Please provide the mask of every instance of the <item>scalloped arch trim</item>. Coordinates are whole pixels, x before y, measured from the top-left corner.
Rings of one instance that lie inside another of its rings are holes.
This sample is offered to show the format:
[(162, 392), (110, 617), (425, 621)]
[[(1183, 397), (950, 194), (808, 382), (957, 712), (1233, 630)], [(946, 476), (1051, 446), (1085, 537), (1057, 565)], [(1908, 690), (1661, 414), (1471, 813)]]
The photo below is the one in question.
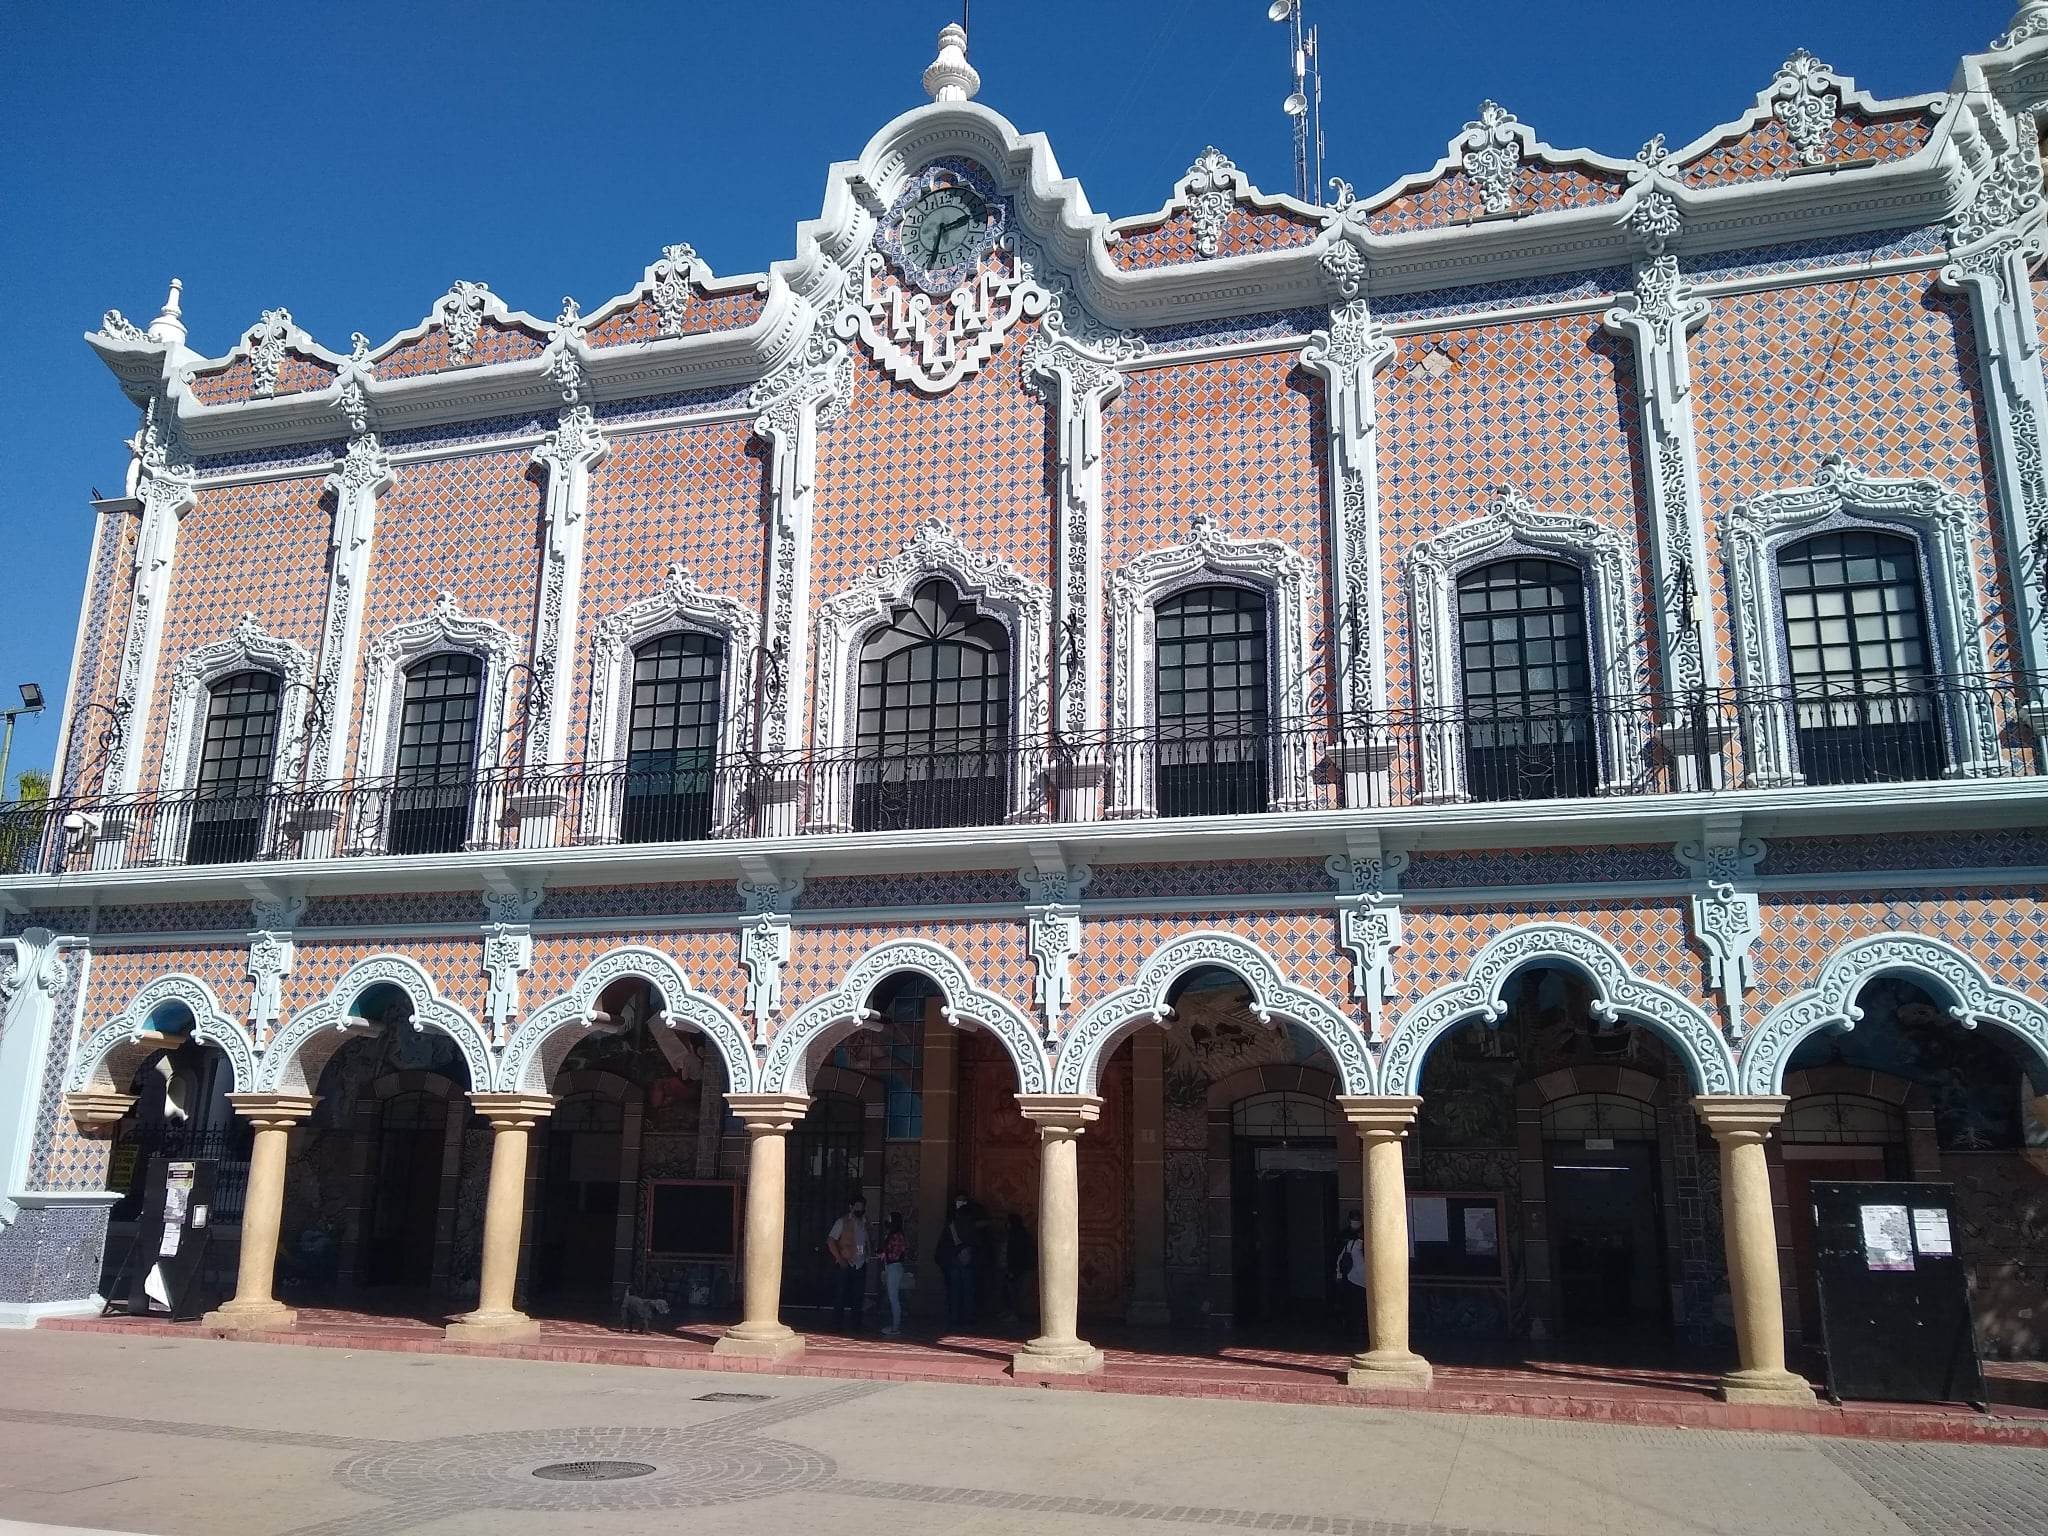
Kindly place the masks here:
[(488, 1091), (494, 1083), (493, 1052), (485, 1032), (467, 1011), (441, 997), (431, 977), (418, 963), (403, 955), (385, 954), (362, 961), (346, 972), (329, 995), (285, 1024), (265, 1052), (256, 1078), (258, 1092), (311, 1092), (326, 1061), (345, 1040), (364, 1031), (364, 1026), (349, 1023), (348, 1008), (369, 987), (386, 982), (403, 990), (412, 1006), (412, 1028), (437, 1030), (450, 1038), (462, 1055), (468, 1072), (471, 1093)]
[(167, 1002), (179, 1002), (189, 1009), (194, 1020), (192, 1038), (220, 1049), (231, 1065), (232, 1092), (250, 1091), (257, 1077), (253, 1045), (242, 1022), (224, 1011), (207, 982), (185, 973), (173, 973), (155, 979), (139, 989), (123, 1011), (79, 1045), (66, 1081), (67, 1092), (96, 1087), (122, 1089), (125, 1085), (114, 1080), (108, 1063), (122, 1045), (139, 1044), (152, 1015)]

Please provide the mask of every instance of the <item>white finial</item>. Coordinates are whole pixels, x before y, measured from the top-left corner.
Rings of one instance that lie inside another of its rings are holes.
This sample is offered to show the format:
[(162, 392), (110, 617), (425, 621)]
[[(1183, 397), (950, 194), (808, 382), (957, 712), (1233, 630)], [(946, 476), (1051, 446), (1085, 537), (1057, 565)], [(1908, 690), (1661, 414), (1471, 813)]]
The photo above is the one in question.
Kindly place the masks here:
[(163, 309), (147, 331), (153, 341), (183, 346), (187, 333), (183, 322), (181, 304), (182, 280), (174, 277), (171, 281)]
[(977, 71), (968, 63), (966, 55), (967, 33), (959, 23), (946, 25), (939, 35), (939, 51), (932, 64), (923, 72), (922, 83), (928, 95), (936, 102), (963, 101), (971, 99), (979, 89), (980, 79)]

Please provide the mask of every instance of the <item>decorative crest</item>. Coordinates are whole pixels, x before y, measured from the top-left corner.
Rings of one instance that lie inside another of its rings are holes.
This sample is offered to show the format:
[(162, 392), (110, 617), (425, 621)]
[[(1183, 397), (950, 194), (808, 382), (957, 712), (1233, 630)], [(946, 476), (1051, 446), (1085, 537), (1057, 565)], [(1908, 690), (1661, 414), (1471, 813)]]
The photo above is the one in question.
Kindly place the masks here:
[(1515, 207), (1522, 163), (1521, 135), (1516, 117), (1491, 100), (1481, 102), (1476, 119), (1465, 124), (1466, 146), (1462, 158), (1463, 169), (1480, 190), (1486, 214), (1508, 213)]
[(1804, 48), (1796, 50), (1779, 69), (1773, 89), (1773, 113), (1805, 165), (1817, 166), (1825, 163), (1828, 134), (1840, 112), (1840, 99), (1832, 69)]
[(658, 334), (666, 339), (682, 335), (685, 312), (692, 296), (692, 283), (698, 261), (694, 248), (685, 242), (663, 246), (661, 257), (652, 267), (653, 282), (650, 297), (658, 319)]
[(2025, 0), (2016, 14), (2007, 31), (1992, 42), (1991, 47), (1994, 51), (2007, 51), (2048, 34), (2048, 0)]
[(459, 279), (436, 305), (444, 325), (449, 356), (457, 364), (470, 362), (480, 330), (481, 320), (491, 297), (489, 289), (483, 283)]
[(257, 326), (248, 333), (252, 348), (250, 360), (252, 394), (259, 396), (275, 395), (293, 324), (291, 313), (282, 307), (264, 310)]
[(1243, 175), (1229, 158), (1212, 145), (1205, 148), (1193, 163), (1180, 185), (1188, 198), (1198, 255), (1212, 258), (1218, 253), (1221, 233), (1233, 209), (1237, 192), (1245, 185)]

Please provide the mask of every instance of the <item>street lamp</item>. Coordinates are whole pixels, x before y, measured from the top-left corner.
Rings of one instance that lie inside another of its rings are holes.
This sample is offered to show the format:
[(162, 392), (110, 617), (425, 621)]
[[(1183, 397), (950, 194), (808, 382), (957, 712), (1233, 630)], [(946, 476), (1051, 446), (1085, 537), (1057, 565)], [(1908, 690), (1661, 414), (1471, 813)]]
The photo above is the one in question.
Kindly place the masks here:
[(5, 719), (4, 735), (0, 735), (0, 800), (6, 796), (7, 768), (16, 718), (22, 714), (40, 714), (46, 705), (44, 695), (39, 683), (23, 683), (18, 686), (22, 702), (19, 706), (0, 711), (0, 717)]

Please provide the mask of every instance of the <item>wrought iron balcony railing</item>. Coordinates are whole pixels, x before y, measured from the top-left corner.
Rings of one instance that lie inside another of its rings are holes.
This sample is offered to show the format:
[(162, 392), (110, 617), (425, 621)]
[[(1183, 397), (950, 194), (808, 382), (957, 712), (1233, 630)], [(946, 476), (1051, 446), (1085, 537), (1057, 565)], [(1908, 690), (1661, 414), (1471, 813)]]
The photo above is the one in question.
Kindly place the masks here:
[(0, 874), (631, 844), (971, 826), (1624, 796), (1744, 788), (2026, 777), (2048, 772), (2028, 691), (2008, 679), (1896, 680), (1851, 696), (1805, 689), (1733, 690), (1631, 700), (1551, 698), (1540, 711), (1506, 699), (1351, 718), (1338, 725), (1283, 722), (1259, 731), (1166, 723), (1141, 734), (1017, 742), (995, 733), (961, 733), (943, 750), (719, 756), (671, 752), (621, 763), (414, 775), (273, 789), (66, 797), (0, 805)]

